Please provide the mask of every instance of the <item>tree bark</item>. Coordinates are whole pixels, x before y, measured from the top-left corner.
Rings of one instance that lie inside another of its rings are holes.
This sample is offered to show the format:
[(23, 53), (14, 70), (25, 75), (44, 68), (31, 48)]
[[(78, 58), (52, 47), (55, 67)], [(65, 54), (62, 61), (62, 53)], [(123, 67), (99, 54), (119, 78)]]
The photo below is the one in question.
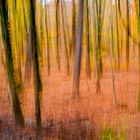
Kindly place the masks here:
[(39, 59), (38, 48), (37, 33), (36, 29), (35, 14), (35, 4), (36, 4), (35, 0), (30, 0), (30, 19), (31, 35), (31, 39), (32, 53), (33, 69), (33, 76), (34, 84), (35, 100), (35, 109), (36, 125), (36, 139), (39, 140), (42, 138), (42, 134), (41, 119), (41, 110), (40, 105), (41, 107), (40, 99), (41, 97), (42, 85), (40, 77), (39, 68), (39, 64), (38, 57)]
[(8, 13), (8, 9), (7, 0), (3, 0), (5, 1), (0, 1), (0, 13), (2, 30), (2, 34), (4, 46), (5, 61), (5, 65), (7, 80), (8, 81), (10, 94), (9, 94), (12, 107), (14, 119), (15, 120), (15, 124), (20, 125), (18, 126), (23, 126), (24, 124), (24, 119), (21, 108), (20, 103), (18, 96), (18, 92), (16, 88), (16, 83), (14, 75), (14, 70), (12, 54), (12, 49), (10, 36), (9, 29), (10, 28), (9, 24)]
[(74, 70), (73, 85), (72, 97), (75, 98), (80, 97), (79, 89), (80, 75), (81, 58), (82, 46), (82, 42), (83, 26), (83, 14), (84, 4), (84, 0), (79, 0), (79, 4), (78, 15), (78, 20), (77, 33), (76, 37), (75, 52), (75, 61)]

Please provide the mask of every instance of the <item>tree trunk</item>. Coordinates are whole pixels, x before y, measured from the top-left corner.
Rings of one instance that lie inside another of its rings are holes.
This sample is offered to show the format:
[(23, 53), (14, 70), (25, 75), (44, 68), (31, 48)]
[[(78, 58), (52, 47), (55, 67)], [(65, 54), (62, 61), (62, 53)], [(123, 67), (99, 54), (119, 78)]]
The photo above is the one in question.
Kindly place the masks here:
[(49, 36), (48, 23), (47, 21), (48, 17), (47, 19), (48, 15), (47, 12), (48, 14), (47, 9), (47, 4), (45, 1), (45, 18), (46, 32), (47, 46), (47, 64), (48, 74), (50, 77), (50, 43)]
[(64, 14), (63, 1), (61, 0), (61, 7), (62, 21), (62, 27), (64, 42), (65, 51), (66, 61), (66, 70), (68, 76), (69, 74), (69, 58), (68, 49), (66, 37), (66, 31), (64, 19)]
[(130, 45), (129, 34), (130, 34), (129, 31), (130, 33), (129, 28), (130, 30), (129, 25), (129, 0), (126, 0), (126, 62), (127, 66), (126, 64), (127, 70), (129, 70), (129, 43)]
[(36, 139), (39, 140), (40, 140), (42, 136), (40, 135), (42, 135), (41, 120), (41, 113), (40, 102), (42, 87), (41, 78), (40, 80), (39, 65), (38, 57), (39, 59), (38, 49), (38, 45), (37, 36), (35, 17), (35, 4), (36, 4), (35, 0), (30, 0), (30, 19), (31, 35), (31, 39), (32, 53), (33, 69), (33, 76), (34, 84), (35, 100), (35, 109), (36, 125)]
[(73, 55), (74, 56), (75, 52), (74, 54), (75, 47), (74, 49), (75, 45), (76, 33), (76, 15), (75, 4), (75, 0), (72, 0), (72, 37), (70, 51), (70, 56)]
[(85, 19), (86, 25), (85, 23), (86, 33), (86, 37), (85, 35), (86, 39), (86, 72), (87, 78), (90, 78), (91, 76), (91, 71), (90, 56), (90, 34), (89, 19), (89, 4), (88, 0), (85, 2), (85, 12), (86, 16), (85, 14)]
[(59, 6), (60, 0), (55, 0), (56, 2), (56, 60), (59, 72), (60, 70), (60, 53), (59, 50), (60, 52), (59, 47), (59, 30), (60, 32), (59, 27), (60, 29), (59, 24)]
[(120, 52), (119, 39), (119, 32), (118, 19), (118, 11), (117, 0), (115, 0), (115, 4), (116, 8), (115, 6), (116, 14), (116, 30), (117, 44), (117, 62), (118, 64), (117, 69), (119, 72), (120, 68)]
[(76, 37), (75, 52), (75, 61), (74, 70), (73, 85), (72, 97), (75, 98), (79, 97), (80, 95), (79, 90), (80, 74), (81, 58), (82, 45), (82, 41), (83, 25), (83, 14), (84, 4), (84, 0), (79, 0), (79, 4), (78, 15), (78, 20), (77, 33)]
[(8, 7), (7, 2), (8, 4), (7, 0), (3, 0), (5, 1), (0, 1), (0, 14), (1, 20), (2, 32), (4, 47), (5, 61), (5, 65), (7, 80), (9, 85), (10, 95), (10, 99), (12, 107), (14, 118), (16, 124), (22, 126), (24, 125), (24, 119), (21, 109), (20, 102), (18, 98), (18, 93), (16, 89), (16, 84), (14, 76), (14, 69), (12, 55), (12, 51), (10, 35), (9, 30), (10, 25), (9, 27), (8, 12)]
[(139, 87), (138, 100), (138, 111), (140, 111), (140, 1), (138, 0), (133, 1), (135, 2), (135, 6), (137, 18), (137, 24), (138, 38), (138, 48), (139, 62)]

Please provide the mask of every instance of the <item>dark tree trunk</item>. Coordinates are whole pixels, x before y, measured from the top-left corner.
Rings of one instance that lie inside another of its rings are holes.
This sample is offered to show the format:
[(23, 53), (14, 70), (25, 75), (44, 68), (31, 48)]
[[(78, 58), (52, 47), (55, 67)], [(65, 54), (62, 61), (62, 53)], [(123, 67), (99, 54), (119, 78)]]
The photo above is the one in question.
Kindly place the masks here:
[(129, 0), (126, 0), (126, 60), (127, 66), (127, 70), (129, 70), (129, 47), (130, 43), (129, 36), (130, 33), (129, 28), (130, 30), (129, 25)]
[(75, 52), (75, 59), (74, 70), (73, 85), (72, 97), (75, 98), (79, 97), (80, 95), (79, 90), (80, 74), (81, 58), (82, 45), (82, 41), (83, 25), (83, 14), (84, 4), (84, 0), (79, 0), (79, 4), (78, 15), (78, 20), (77, 33), (76, 37)]
[(42, 136), (40, 135), (42, 135), (41, 124), (41, 113), (40, 102), (42, 87), (41, 78), (40, 80), (39, 65), (38, 57), (39, 59), (38, 49), (38, 45), (37, 36), (35, 17), (35, 4), (36, 4), (35, 0), (30, 0), (30, 19), (31, 35), (31, 39), (32, 53), (33, 69), (33, 76), (34, 84), (35, 100), (35, 109), (36, 125), (36, 139), (39, 140), (40, 140)]
[(16, 124), (22, 126), (24, 125), (24, 119), (21, 109), (20, 102), (18, 98), (18, 92), (16, 88), (16, 83), (14, 75), (14, 70), (12, 54), (12, 49), (10, 36), (9, 29), (10, 29), (8, 15), (8, 7), (7, 2), (8, 4), (7, 0), (3, 0), (5, 1), (0, 1), (0, 14), (1, 20), (2, 32), (4, 47), (5, 61), (5, 65), (7, 80), (9, 85), (10, 95), (10, 99), (12, 107), (14, 117), (15, 121)]
[(74, 49), (75, 45), (76, 33), (76, 15), (75, 17), (76, 13), (76, 12), (75, 8), (76, 10), (75, 5), (75, 0), (72, 0), (72, 37), (70, 51), (70, 56), (73, 55), (74, 57), (74, 53), (75, 47)]
[(59, 27), (60, 29), (59, 24), (59, 15), (60, 17), (59, 12), (59, 6), (60, 0), (56, 0), (56, 60), (58, 67), (59, 72), (60, 70), (60, 54), (59, 50), (60, 52), (59, 47), (59, 42), (60, 44), (59, 39)]
[(85, 27), (86, 25), (85, 29), (86, 27), (86, 72), (87, 78), (90, 78), (91, 76), (91, 71), (90, 56), (90, 34), (89, 19), (89, 4), (88, 0), (85, 2), (85, 10), (86, 16), (85, 17), (87, 18), (85, 19), (86, 21)]

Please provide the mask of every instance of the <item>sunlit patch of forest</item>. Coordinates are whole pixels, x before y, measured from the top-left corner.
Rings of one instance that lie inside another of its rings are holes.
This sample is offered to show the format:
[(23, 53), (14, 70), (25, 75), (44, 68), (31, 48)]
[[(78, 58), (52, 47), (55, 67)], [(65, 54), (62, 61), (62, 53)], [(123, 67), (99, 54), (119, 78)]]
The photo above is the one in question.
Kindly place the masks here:
[(140, 48), (140, 0), (0, 0), (0, 140), (140, 140)]

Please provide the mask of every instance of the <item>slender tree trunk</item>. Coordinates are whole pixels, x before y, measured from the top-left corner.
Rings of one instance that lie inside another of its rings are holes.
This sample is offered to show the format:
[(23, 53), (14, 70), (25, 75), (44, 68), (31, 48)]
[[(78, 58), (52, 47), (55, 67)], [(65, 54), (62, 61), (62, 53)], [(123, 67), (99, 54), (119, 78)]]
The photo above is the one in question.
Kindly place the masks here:
[[(113, 102), (116, 106), (117, 104), (117, 100), (115, 86), (115, 76), (113, 68), (113, 60), (112, 62), (113, 58), (111, 47), (112, 48), (110, 45), (110, 43), (108, 43), (109, 51), (110, 63), (110, 67), (112, 75), (112, 82), (113, 96)], [(109, 40), (109, 39), (108, 38), (108, 40)], [(113, 46), (113, 43), (112, 44)]]
[(102, 34), (101, 36), (102, 31), (102, 27), (101, 23), (102, 21), (101, 17), (102, 13), (102, 0), (99, 0), (99, 1), (98, 5), (99, 3), (98, 8), (98, 12), (97, 16), (98, 20), (98, 62), (96, 62), (100, 64), (98, 65), (99, 67), (99, 74), (102, 74), (103, 70), (103, 66), (101, 53), (102, 51), (101, 52), (101, 47), (102, 43), (101, 45), (102, 38)]
[(42, 87), (40, 76), (39, 69), (39, 64), (38, 57), (39, 59), (38, 52), (38, 45), (37, 36), (35, 17), (35, 4), (36, 4), (35, 0), (30, 0), (30, 19), (31, 35), (31, 40), (32, 52), (33, 68), (33, 76), (34, 84), (35, 100), (35, 109), (36, 125), (36, 139), (39, 140), (40, 140), (42, 136), (41, 137), (42, 133), (41, 135), (42, 132), (41, 127), (41, 113), (40, 102)]
[(138, 48), (139, 62), (139, 87), (138, 100), (138, 109), (140, 112), (140, 1), (138, 0), (133, 1), (135, 2), (135, 6), (137, 18), (137, 24), (138, 38)]
[(85, 22), (86, 20), (86, 26), (85, 24), (86, 28), (86, 70), (87, 78), (90, 78), (91, 76), (91, 71), (90, 56), (90, 34), (89, 19), (89, 2), (90, 1), (86, 0), (85, 5), (85, 11), (86, 15), (85, 18), (86, 16)]
[(50, 75), (50, 44), (49, 37), (48, 24), (47, 19), (49, 18), (47, 18), (48, 16), (47, 12), (48, 14), (47, 9), (47, 4), (45, 1), (45, 18), (46, 32), (47, 46), (47, 63), (48, 75)]
[(130, 33), (129, 28), (130, 30), (129, 25), (129, 18), (130, 20), (129, 15), (129, 0), (126, 0), (126, 57), (127, 71), (129, 68), (129, 46), (130, 42), (129, 37), (129, 31)]
[(95, 67), (96, 79), (96, 93), (100, 93), (101, 89), (100, 83), (100, 79), (99, 66), (99, 58), (98, 53), (99, 55), (98, 48), (98, 5), (97, 0), (93, 1), (95, 0), (92, 1), (93, 7), (93, 14), (94, 18), (93, 16), (94, 20), (94, 26), (95, 40), (95, 61), (96, 69)]
[(119, 39), (119, 33), (118, 20), (118, 11), (117, 0), (115, 0), (115, 4), (116, 16), (116, 29), (117, 43), (117, 62), (118, 60), (117, 64), (118, 63), (117, 69), (119, 72), (120, 68), (120, 52)]
[(45, 53), (44, 48), (44, 38), (43, 25), (43, 19), (42, 21), (43, 17), (42, 19), (43, 15), (43, 0), (40, 0), (40, 15), (41, 13), (40, 20), (40, 52), (41, 56), (40, 54), (41, 58), (40, 56), (41, 60), (41, 62), (44, 66), (44, 51)]
[(78, 15), (78, 20), (77, 33), (76, 37), (75, 52), (75, 61), (74, 70), (73, 85), (72, 97), (75, 98), (79, 97), (80, 95), (79, 90), (80, 74), (81, 58), (82, 45), (82, 41), (83, 25), (83, 14), (84, 4), (84, 0), (79, 0), (79, 4)]
[(56, 0), (56, 60), (58, 67), (59, 72), (60, 70), (60, 54), (59, 50), (60, 52), (59, 47), (59, 27), (60, 29), (59, 22), (59, 16), (60, 18), (59, 13), (59, 6), (60, 0)]
[(72, 37), (70, 51), (70, 57), (73, 53), (73, 57), (75, 53), (74, 54), (75, 47), (74, 49), (75, 44), (76, 34), (76, 13), (75, 4), (75, 0), (72, 0)]
[(25, 125), (24, 124), (24, 119), (21, 109), (20, 102), (18, 98), (18, 93), (16, 89), (16, 84), (14, 76), (14, 70), (12, 54), (12, 49), (10, 35), (9, 30), (10, 26), (8, 18), (8, 1), (7, 0), (1, 1), (0, 2), (0, 9), (1, 25), (4, 46), (5, 61), (5, 65), (7, 80), (9, 85), (10, 95), (10, 99), (12, 107), (14, 117), (15, 121), (15, 123), (21, 126)]
[(70, 35), (69, 22), (69, 15), (68, 11), (65, 0), (62, 0), (63, 11), (62, 9), (64, 17), (65, 28), (66, 36), (67, 45), (68, 51), (69, 58), (70, 56), (70, 41), (71, 43), (70, 39)]
[[(108, 40), (109, 43), (108, 44), (109, 53), (110, 63), (110, 67), (112, 75), (112, 82), (113, 96), (113, 102), (116, 106), (117, 104), (116, 90), (115, 87), (115, 75), (113, 67), (113, 55), (112, 51), (113, 53), (112, 49), (114, 48), (114, 44), (113, 39), (112, 30), (109, 29), (112, 28), (113, 24), (113, 20), (112, 7), (112, 0), (110, 0), (111, 7), (110, 14), (110, 21), (108, 31), (109, 35)], [(111, 40), (111, 44), (110, 46), (110, 41)], [(111, 35), (111, 39), (110, 39), (110, 35)]]
[(62, 19), (62, 26), (64, 41), (65, 52), (66, 58), (66, 66), (67, 74), (68, 76), (70, 71), (69, 70), (69, 58), (68, 49), (66, 37), (66, 30), (64, 20), (64, 12), (62, 0), (61, 1), (61, 5)]
[(17, 45), (18, 49), (18, 66), (19, 80), (19, 87), (23, 86), (22, 85), (22, 67), (21, 62), (22, 58), (21, 55), (22, 57), (21, 50), (21, 41), (22, 43), (21, 39), (22, 41), (21, 35), (22, 31), (21, 33), (21, 28), (19, 26), (20, 23), (18, 23), (19, 39), (19, 42), (17, 39), (18, 45), (17, 43), (18, 47)]
[(96, 52), (96, 58), (95, 56), (96, 60), (96, 92), (99, 93), (100, 93), (101, 89), (100, 84), (100, 78), (103, 72), (103, 68), (102, 55), (102, 31), (104, 19), (105, 2), (105, 0), (97, 0), (93, 1), (93, 2), (95, 10), (94, 18), (95, 22), (95, 31), (96, 35), (95, 33), (96, 49), (95, 48)]

